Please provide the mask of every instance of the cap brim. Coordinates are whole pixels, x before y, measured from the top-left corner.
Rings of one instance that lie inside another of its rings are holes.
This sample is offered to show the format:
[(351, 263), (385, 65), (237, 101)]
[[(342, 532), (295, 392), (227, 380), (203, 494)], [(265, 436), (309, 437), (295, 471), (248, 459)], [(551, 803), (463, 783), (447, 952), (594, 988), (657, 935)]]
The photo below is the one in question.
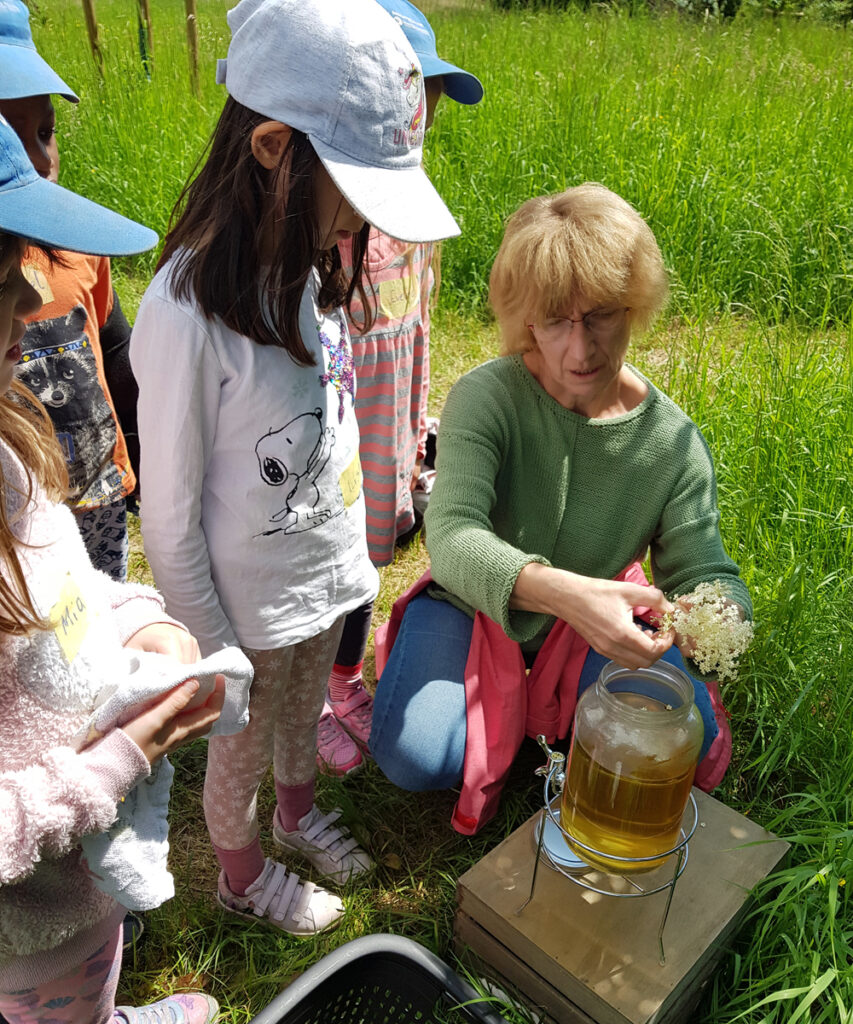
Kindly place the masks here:
[(372, 225), (387, 235), (405, 242), (429, 242), (457, 236), (461, 233), (455, 220), (420, 165), (406, 168), (378, 168), (359, 163), (309, 135), (310, 141), (336, 185), (356, 212)]
[(482, 100), (484, 93), (483, 85), (476, 76), (454, 65), (435, 57), (418, 53), (418, 57), (421, 63), (424, 76), (428, 78), (441, 75), (444, 80), (444, 91), (448, 97), (459, 103), (467, 105), (475, 105)]
[(13, 45), (0, 45), (0, 99), (15, 99), (33, 96), (57, 94), (74, 103), (78, 102), (79, 98), (36, 51), (29, 47)]
[(156, 232), (44, 179), (40, 178), (25, 185), (0, 192), (0, 229), (48, 246), (94, 255), (117, 256), (132, 255), (151, 249), (159, 240)]

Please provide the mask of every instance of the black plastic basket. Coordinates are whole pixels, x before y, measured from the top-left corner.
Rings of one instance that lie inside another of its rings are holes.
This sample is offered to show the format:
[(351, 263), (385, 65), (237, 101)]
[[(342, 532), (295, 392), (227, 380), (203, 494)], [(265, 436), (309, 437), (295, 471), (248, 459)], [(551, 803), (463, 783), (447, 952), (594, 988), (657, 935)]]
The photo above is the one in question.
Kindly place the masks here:
[(349, 942), (324, 957), (296, 980), (252, 1020), (252, 1024), (506, 1024), (505, 1019), (492, 1010), (489, 1003), (439, 958), (413, 940), (393, 935), (369, 935)]

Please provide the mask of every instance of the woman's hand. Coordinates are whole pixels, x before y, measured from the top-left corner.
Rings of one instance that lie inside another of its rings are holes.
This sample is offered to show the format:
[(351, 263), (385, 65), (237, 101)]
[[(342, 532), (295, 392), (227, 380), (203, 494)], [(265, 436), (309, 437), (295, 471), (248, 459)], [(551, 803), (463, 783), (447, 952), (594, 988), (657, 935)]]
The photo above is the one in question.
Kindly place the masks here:
[(634, 669), (651, 665), (672, 646), (673, 633), (647, 633), (634, 624), (634, 607), (648, 607), (659, 613), (671, 611), (673, 606), (659, 589), (631, 583), (587, 577), (535, 563), (528, 563), (517, 578), (510, 602), (514, 608), (551, 614), (569, 623), (598, 653), (624, 667)]
[(146, 626), (134, 633), (124, 646), (128, 648), (170, 656), (182, 664), (193, 664), (201, 659), (199, 646), (195, 638), (186, 630), (171, 623), (161, 622)]
[(185, 710), (199, 688), (198, 680), (189, 679), (177, 686), (156, 703), (125, 724), (120, 728), (137, 744), (151, 765), (162, 756), (191, 741), (206, 734), (219, 717), (223, 706), (225, 694), (225, 677), (217, 674), (213, 692), (204, 704), (190, 711)]

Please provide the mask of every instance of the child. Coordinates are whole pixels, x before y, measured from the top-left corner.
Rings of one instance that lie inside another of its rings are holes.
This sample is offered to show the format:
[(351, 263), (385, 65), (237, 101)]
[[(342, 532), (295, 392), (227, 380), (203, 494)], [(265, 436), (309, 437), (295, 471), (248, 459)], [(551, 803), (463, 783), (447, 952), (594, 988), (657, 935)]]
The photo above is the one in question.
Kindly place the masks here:
[[(385, 566), (393, 560), (395, 541), (412, 529), (415, 523), (412, 494), (425, 455), (429, 380), (429, 304), (433, 281), (431, 244), (406, 244), (375, 230), (370, 235), (366, 260), (377, 319), (368, 329), (364, 309), (353, 302), (350, 326), (358, 390), (356, 412), (360, 435), (360, 457), (363, 470), (368, 549), (373, 566)], [(323, 769), (342, 776), (358, 769), (368, 742), (372, 716), (372, 699), (362, 684), (362, 666), (370, 628), (372, 603), (349, 614), (329, 681), (327, 698), (318, 728), (318, 758)], [(441, 93), (460, 103), (472, 105), (481, 101), (484, 89), (476, 77), (437, 57), (435, 35), (425, 16), (407, 0), (378, 0), (399, 24), (419, 59), (424, 74), (427, 105), (425, 128), (430, 128)], [(353, 242), (343, 239), (338, 246), (345, 269), (353, 274)]]
[[(129, 439), (135, 443), (135, 407), (137, 391), (127, 360), (130, 330), (112, 286), (108, 257), (66, 252), (60, 261), (50, 262), (37, 248), (24, 256), (26, 278), (39, 291), (43, 305), (31, 320), (23, 344), (23, 356), (17, 374), (46, 407), (66, 456), (71, 488), (70, 503), (93, 564), (121, 582), (126, 578), (128, 550), (126, 499), (137, 486), (121, 424), (134, 433)], [(0, 5), (0, 112), (17, 132), (33, 165), (42, 177), (57, 182), (59, 160), (51, 93), (77, 103), (77, 97), (37, 53), (30, 33), (29, 12), (21, 0), (5, 0)]]
[[(422, 242), (459, 232), (421, 167), (425, 106), (420, 66), (398, 25), (372, 0), (244, 0), (227, 15), (233, 38), (218, 73), (230, 93), (201, 172), (185, 191), (183, 209), (166, 241), (158, 273), (143, 299), (131, 341), (131, 360), (140, 388), (139, 422), (142, 451), (142, 517), (146, 552), (171, 614), (185, 616), (205, 652), (239, 642), (255, 666), (248, 728), (237, 736), (211, 739), (204, 793), (206, 820), (221, 868), (217, 896), (226, 910), (305, 936), (335, 924), (344, 910), (338, 898), (304, 881), (261, 853), (257, 807), (258, 784), (272, 761), (277, 802), (272, 837), (283, 849), (303, 855), (324, 876), (342, 884), (373, 865), (348, 832), (313, 804), (317, 722), (345, 615), (376, 596), (378, 581), (365, 541), (352, 354), (342, 305), (359, 289), (368, 220), (386, 232)], [(354, 235), (356, 275), (347, 283), (335, 243)]]
[(0, 115), (0, 496), (0, 858), (0, 1012), (9, 1024), (50, 1020), (73, 1024), (206, 1024), (217, 1012), (216, 1000), (202, 994), (176, 995), (144, 1008), (114, 1007), (121, 956), (123, 908), (97, 888), (81, 854), (81, 840), (109, 829), (126, 794), (145, 778), (163, 754), (208, 731), (223, 707), (222, 683), (202, 707), (182, 714), (198, 689), (198, 681), (188, 680), (143, 712), (87, 746), (82, 731), (101, 689), (114, 682), (124, 657), (121, 646), (173, 654), (186, 664), (199, 658), (194, 639), (165, 614), (157, 594), (149, 588), (113, 582), (92, 567), (70, 512), (60, 503), (68, 483), (63, 457), (44, 409), (14, 377), (28, 318), (38, 312), (42, 299), (26, 278), (21, 260), (28, 244), (41, 249), (47, 260), (55, 249), (134, 253), (154, 245), (156, 234), (40, 178), (13, 130)]

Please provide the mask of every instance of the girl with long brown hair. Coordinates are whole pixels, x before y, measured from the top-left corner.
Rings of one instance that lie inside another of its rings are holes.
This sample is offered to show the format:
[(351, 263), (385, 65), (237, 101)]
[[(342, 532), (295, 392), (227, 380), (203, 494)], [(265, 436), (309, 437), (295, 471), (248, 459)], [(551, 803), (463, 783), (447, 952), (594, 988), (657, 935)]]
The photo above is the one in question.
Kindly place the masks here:
[[(218, 897), (224, 909), (298, 935), (311, 935), (337, 923), (344, 909), (339, 899), (299, 877), (262, 852), (257, 807), (258, 785), (272, 761), (277, 805), (271, 828), (275, 844), (308, 860), (320, 874), (340, 885), (370, 869), (373, 861), (338, 820), (341, 812), (322, 813), (314, 803), (317, 723), (345, 615), (374, 598), (379, 583), (366, 546), (352, 351), (343, 310), (360, 288), (368, 223), (405, 240), (430, 241), (459, 231), (420, 166), (426, 105), (421, 70), (400, 28), (373, 0), (244, 0), (228, 14), (233, 39), (218, 74), (229, 94), (203, 167), (184, 193), (156, 275), (140, 306), (131, 343), (131, 361), (140, 386), (139, 422), (142, 453), (142, 518), (146, 552), (170, 612), (190, 624), (205, 654), (238, 643), (254, 664), (249, 727), (238, 735), (211, 739), (204, 793), (206, 822), (220, 866)], [(355, 256), (352, 280), (343, 273), (336, 243), (352, 239)]]

